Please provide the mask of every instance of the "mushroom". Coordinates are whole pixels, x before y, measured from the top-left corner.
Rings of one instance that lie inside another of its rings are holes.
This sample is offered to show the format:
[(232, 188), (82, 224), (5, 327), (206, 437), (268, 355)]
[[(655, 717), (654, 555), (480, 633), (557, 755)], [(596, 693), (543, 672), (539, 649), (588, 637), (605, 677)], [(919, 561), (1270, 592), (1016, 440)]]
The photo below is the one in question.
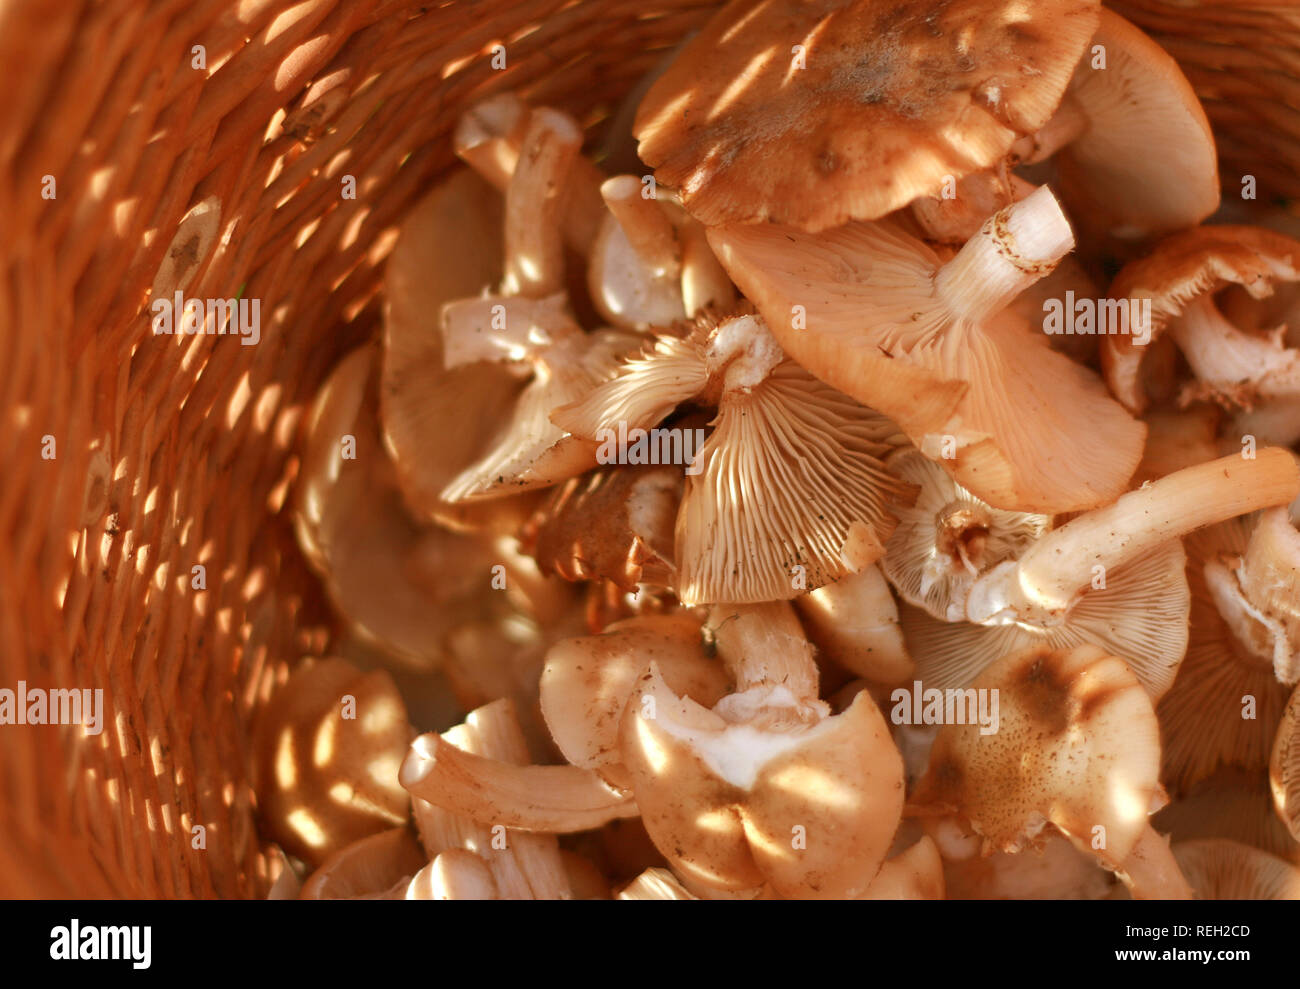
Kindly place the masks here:
[(865, 690), (843, 714), (833, 715), (817, 695), (817, 668), (789, 604), (719, 606), (709, 619), (718, 650), (735, 684), (734, 691), (709, 709), (669, 688), (656, 662), (640, 679), (640, 691), (624, 709), (620, 733), (621, 751), (647, 831), (677, 872), (687, 880), (715, 890), (742, 892), (768, 887), (780, 897), (853, 897), (865, 892), (882, 864), (899, 819), (903, 796), (903, 765), (880, 712)]
[(493, 900), (499, 898), (494, 878), (489, 867), (479, 855), (465, 849), (453, 848), (439, 854), (413, 877), (402, 891), (405, 900)]
[[(1098, 29), (1073, 75), (1063, 102), (1026, 159), (1035, 161), (1053, 153), (1063, 199), (1085, 224), (1124, 238), (1137, 238), (1193, 226), (1217, 210), (1220, 198), (1218, 164), (1213, 134), (1197, 95), (1173, 58), (1141, 30), (1110, 9), (1101, 8)], [(1096, 60), (1099, 46), (1105, 63)]]
[(289, 854), (317, 867), (353, 841), (406, 822), (410, 800), (396, 783), (396, 770), (411, 734), (401, 697), (389, 675), (382, 670), (364, 673), (341, 659), (304, 660), (262, 708), (253, 729), (254, 787), (267, 834)]
[(1188, 557), (1188, 579), (1192, 603), (1187, 654), (1172, 685), (1157, 707), (1164, 741), (1163, 779), (1172, 792), (1179, 795), (1223, 766), (1233, 766), (1261, 774), (1268, 762), (1269, 746), (1286, 704), (1287, 688), (1273, 676), (1274, 653), (1268, 629), (1251, 616), (1256, 610), (1243, 595), (1230, 565), (1242, 559), (1258, 516), (1244, 516), (1195, 532), (1185, 540)]
[(1274, 805), (1278, 816), (1296, 841), (1300, 841), (1300, 687), (1297, 687), (1290, 697), (1278, 727), (1269, 765), (1269, 779)]
[(935, 741), (928, 771), (911, 800), (915, 812), (927, 815), (959, 814), (982, 836), (987, 851), (1021, 852), (1050, 823), (1119, 876), (1137, 898), (1190, 898), (1190, 893), (1164, 840), (1151, 827), (1146, 816), (1166, 799), (1158, 782), (1159, 732), (1151, 700), (1123, 661), (1094, 646), (1083, 645), (1068, 649), (1032, 648), (1000, 658), (973, 682), (974, 690), (997, 690), (1000, 695), (1000, 730), (985, 736), (977, 725), (943, 724)]
[[(1201, 227), (1165, 238), (1148, 257), (1128, 264), (1116, 277), (1109, 294), (1112, 300), (1127, 300), (1127, 306), (1117, 314), (1108, 310), (1101, 345), (1102, 371), (1113, 394), (1128, 408), (1140, 414), (1148, 402), (1143, 380), (1144, 357), (1166, 329), (1178, 345), (1200, 382), (1190, 395), (1250, 407), (1258, 398), (1295, 397), (1300, 386), (1300, 360), (1275, 337), (1267, 338), (1237, 328), (1218, 311), (1213, 295), (1226, 286), (1238, 285), (1256, 299), (1270, 295), (1276, 282), (1300, 282), (1300, 242), (1261, 227), (1225, 226)], [(1119, 319), (1128, 319), (1131, 311), (1149, 307), (1149, 318), (1143, 319), (1145, 334), (1123, 333)]]
[(1200, 403), (1181, 411), (1162, 409), (1149, 411), (1142, 417), (1147, 426), (1147, 437), (1142, 459), (1132, 479), (1132, 485), (1136, 487), (1184, 468), (1215, 459), (1218, 454), (1216, 439), (1221, 411), (1213, 405)]
[(993, 565), (1019, 556), (1053, 524), (1049, 515), (1006, 511), (994, 508), (971, 494), (940, 467), (913, 447), (893, 452), (885, 463), (892, 472), (921, 489), (913, 505), (894, 508), (900, 522), (887, 542), (882, 569), (903, 599), (944, 621), (959, 621), (965, 617), (965, 598), (976, 578)]
[(669, 870), (657, 868), (647, 870), (628, 883), (615, 897), (620, 900), (696, 900), (700, 898), (687, 890)]
[(945, 180), (996, 164), (1019, 136), (1038, 131), (1050, 118), (1097, 23), (1097, 5), (1086, 0), (1064, 0), (1014, 5), (998, 0), (960, 0), (932, 10), (894, 8), (861, 0), (850, 2), (775, 0), (757, 7), (745, 0), (733, 0), (707, 22), (649, 90), (639, 109), (635, 126), (640, 155), (661, 183), (679, 188), (685, 207), (706, 225), (771, 221), (817, 231), (855, 219), (875, 219), (940, 190)]
[(411, 877), (421, 870), (426, 860), (419, 844), (408, 827), (404, 825), (369, 835), (339, 849), (327, 857), (303, 885), (299, 898), (316, 900), (331, 899), (390, 898), (395, 889), (404, 890)]
[(943, 873), (948, 900), (1097, 900), (1105, 898), (1112, 892), (1115, 882), (1114, 876), (1101, 866), (1093, 855), (1082, 851), (1049, 824), (1037, 837), (1035, 845), (1017, 853), (995, 851), (990, 855), (943, 861)]
[(589, 292), (598, 312), (615, 325), (632, 328), (667, 325), (695, 314), (706, 307), (725, 309), (735, 304), (734, 288), (708, 246), (702, 227), (669, 199), (645, 195), (645, 187), (636, 175), (620, 175), (605, 181), (600, 190), (609, 211), (593, 247), (588, 276)]
[(1153, 823), (1162, 833), (1167, 832), (1175, 846), (1184, 841), (1213, 838), (1228, 839), (1255, 847), (1296, 864), (1300, 864), (1300, 846), (1275, 813), (1267, 773), (1258, 767), (1249, 769), (1228, 765), (1197, 781), (1153, 817)]
[(415, 522), (405, 510), (392, 464), (384, 451), (373, 413), (373, 353), (362, 347), (343, 359), (320, 390), (307, 417), (305, 447), (295, 495), (294, 528), (305, 557), (322, 579), (337, 610), (363, 638), (380, 644), (387, 655), (405, 665), (426, 670), (445, 661), (448, 636), (457, 624), (490, 608), (491, 569), (501, 558), (486, 541)]
[(641, 582), (666, 588), (674, 581), (672, 531), (685, 484), (682, 473), (670, 465), (646, 466), (615, 465), (572, 479), (556, 488), (530, 521), (522, 537), (526, 548), (536, 559), (542, 573), (554, 573), (567, 580), (609, 580), (625, 591), (635, 591)]
[(788, 599), (861, 569), (878, 558), (894, 522), (884, 507), (889, 500), (904, 500), (910, 489), (887, 472), (880, 461), (894, 428), (882, 417), (822, 383), (785, 356), (760, 317), (746, 314), (720, 320), (702, 319), (688, 337), (661, 336), (641, 355), (627, 360), (618, 374), (575, 404), (555, 411), (553, 420), (576, 437), (609, 445), (652, 428), (688, 399), (719, 409), (707, 442), (699, 429), (692, 459), (685, 442), (672, 447), (673, 429), (647, 434), (659, 461), (688, 462), (686, 488), (675, 525), (676, 596), (687, 605), (722, 601), (755, 602)]
[(941, 900), (946, 898), (943, 865), (937, 847), (928, 836), (923, 836), (900, 854), (885, 861), (866, 890), (859, 898), (866, 900)]
[(1055, 351), (1008, 304), (1072, 248), (1073, 234), (1053, 195), (1046, 187), (997, 213), (946, 264), (925, 244), (888, 222), (854, 223), (815, 236), (776, 224), (711, 228), (709, 240), (734, 281), (755, 304), (785, 352), (823, 380), (893, 419), (919, 448), (979, 498), (1001, 509), (1046, 513), (1082, 510), (1106, 503), (1122, 491), (1141, 455), (1143, 428), (1107, 395), (1092, 373)]
[(879, 566), (874, 564), (794, 599), (794, 604), (809, 638), (825, 656), (847, 671), (878, 683), (895, 683), (910, 679), (916, 670), (907, 650), (899, 620), (897, 606)]
[[(498, 897), (502, 899), (571, 899), (572, 892), (555, 835), (513, 829), (502, 822), (486, 823), (415, 797), (412, 801), (412, 812), (423, 847), (431, 862), (449, 850), (458, 849), (474, 853), (486, 864)], [(469, 713), (464, 722), (443, 733), (441, 739), (467, 755), (523, 767), (529, 760), (528, 750), (511, 702), (503, 698)]]
[(1178, 843), (1172, 851), (1199, 900), (1300, 900), (1300, 869), (1264, 851), (1224, 839), (1209, 839)]

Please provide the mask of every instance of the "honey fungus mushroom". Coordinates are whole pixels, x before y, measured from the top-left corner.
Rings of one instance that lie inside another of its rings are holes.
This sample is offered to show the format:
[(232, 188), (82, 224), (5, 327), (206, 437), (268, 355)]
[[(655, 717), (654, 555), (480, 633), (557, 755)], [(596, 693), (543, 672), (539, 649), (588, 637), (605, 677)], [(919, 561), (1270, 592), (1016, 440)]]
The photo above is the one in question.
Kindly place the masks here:
[(885, 503), (906, 498), (911, 489), (887, 472), (881, 462), (894, 427), (881, 416), (827, 386), (787, 358), (759, 317), (746, 314), (715, 321), (701, 320), (687, 337), (661, 335), (642, 353), (626, 360), (616, 375), (575, 404), (557, 410), (551, 417), (575, 437), (612, 444), (614, 438), (642, 431), (660, 460), (678, 458), (671, 446), (667, 457), (660, 451), (674, 430), (647, 433), (688, 400), (717, 409), (712, 431), (686, 466), (686, 490), (675, 522), (675, 593), (684, 604), (785, 600), (860, 569), (878, 558), (894, 522)]
[(1158, 724), (1148, 695), (1123, 661), (1092, 645), (1068, 649), (1032, 648), (1000, 658), (973, 682), (973, 689), (999, 691), (1000, 723), (997, 733), (982, 735), (979, 725), (944, 724), (932, 748), (929, 770), (909, 803), (921, 814), (956, 815), (970, 822), (987, 849), (1021, 853), (1050, 823), (1119, 876), (1136, 898), (1190, 898), (1191, 893), (1165, 840), (1152, 829), (1147, 816), (1166, 801), (1158, 777), (1160, 752)]
[[(1198, 380), (1188, 397), (1211, 398), (1229, 406), (1251, 407), (1256, 401), (1296, 396), (1300, 391), (1300, 353), (1283, 345), (1278, 332), (1267, 335), (1237, 328), (1217, 307), (1216, 294), (1230, 286), (1239, 286), (1253, 298), (1266, 298), (1278, 283), (1300, 282), (1300, 242), (1264, 228), (1223, 225), (1200, 227), (1174, 235), (1160, 242), (1150, 255), (1127, 265), (1116, 277), (1110, 291), (1111, 299), (1127, 302), (1127, 311), (1109, 317), (1101, 343), (1102, 369), (1111, 392), (1129, 409), (1141, 413), (1148, 403), (1143, 363), (1154, 342), (1167, 333), (1177, 344)], [(1150, 316), (1146, 333), (1123, 332), (1125, 323), (1133, 323), (1129, 311), (1149, 306)]]
[(1008, 304), (1073, 248), (1073, 233), (1050, 190), (1044, 187), (996, 214), (946, 263), (927, 245), (888, 221), (849, 224), (815, 235), (775, 224), (710, 228), (709, 241), (737, 285), (752, 300), (786, 353), (821, 379), (894, 420), (918, 448), (979, 498), (1003, 510), (1048, 513), (1084, 510), (1108, 502), (1121, 492), (1141, 457), (1143, 427), (1114, 402), (1091, 372), (1058, 353)]
[(1028, 4), (991, 0), (961, 0), (931, 9), (889, 6), (864, 0), (849, 2), (777, 0), (756, 7), (745, 0), (733, 0), (711, 19), (652, 86), (639, 108), (635, 128), (641, 156), (661, 183), (678, 188), (686, 208), (706, 225), (771, 221), (816, 231), (857, 219), (874, 219), (905, 206), (918, 196), (938, 194), (945, 179), (989, 167), (1004, 157), (1018, 138), (1038, 131), (1051, 117), (1098, 22), (1098, 5), (1086, 0), (1057, 0)]
[(845, 712), (834, 716), (817, 696), (818, 673), (811, 651), (788, 604), (715, 607), (710, 620), (718, 652), (734, 683), (733, 691), (710, 709), (672, 690), (653, 661), (621, 715), (620, 749), (647, 831), (677, 872), (688, 880), (723, 891), (757, 891), (766, 886), (782, 897), (820, 898), (851, 897), (865, 893), (884, 860), (899, 819), (903, 797), (903, 767), (883, 718), (867, 692), (861, 692)]

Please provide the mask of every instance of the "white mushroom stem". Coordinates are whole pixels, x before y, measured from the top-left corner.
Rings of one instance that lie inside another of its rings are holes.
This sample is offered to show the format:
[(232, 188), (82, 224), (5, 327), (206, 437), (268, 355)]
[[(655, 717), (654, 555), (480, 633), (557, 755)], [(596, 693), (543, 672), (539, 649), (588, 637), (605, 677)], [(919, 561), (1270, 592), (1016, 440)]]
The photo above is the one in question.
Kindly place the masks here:
[(897, 606), (884, 576), (877, 565), (871, 565), (858, 573), (849, 575), (795, 599), (795, 605), (814, 642), (836, 663), (859, 676), (881, 683), (901, 682), (915, 675), (915, 665), (908, 653), (899, 622)]
[(1091, 124), (1080, 103), (1067, 95), (1053, 115), (1041, 129), (1034, 134), (1019, 140), (1012, 148), (1012, 154), (1024, 163), (1031, 164), (1043, 161), (1050, 157), (1082, 135)]
[(498, 898), (495, 882), (488, 864), (478, 855), (465, 849), (452, 849), (440, 854), (414, 876), (405, 888), (403, 898), (409, 900), (494, 900)]
[(1050, 188), (1043, 186), (1018, 203), (1011, 204), (990, 217), (983, 226), (935, 276), (936, 295), (956, 318), (979, 324), (1004, 308), (1021, 292), (1054, 269), (1058, 261), (1074, 247), (1073, 231)]
[(676, 278), (681, 270), (681, 253), (671, 222), (656, 200), (642, 196), (643, 186), (636, 176), (622, 175), (609, 179), (602, 184), (600, 191), (606, 205), (616, 220), (634, 251), (651, 274), (657, 277)]
[[(501, 899), (570, 899), (572, 894), (555, 836), (510, 830), (496, 824), (481, 823), (470, 817), (447, 810), (417, 797), (412, 800), (412, 815), (417, 824), (421, 840), (430, 859), (450, 849), (466, 849), (478, 853), (487, 863)], [(444, 733), (443, 739), (464, 752), (520, 766), (529, 762), (528, 750), (511, 701), (504, 698), (470, 712), (465, 722)]]
[(572, 119), (554, 109), (538, 108), (532, 113), (520, 152), (519, 160), (506, 192), (505, 229), (505, 265), (504, 294), (537, 297), (549, 295), (564, 289), (564, 263), (561, 227), (562, 209), (574, 162), (578, 158), (583, 135)]
[(1046, 622), (1061, 618), (1082, 590), (1101, 574), (1134, 559), (1161, 543), (1215, 523), (1266, 507), (1288, 504), (1300, 490), (1300, 473), (1290, 452), (1272, 446), (1259, 451), (1255, 460), (1232, 455), (1181, 470), (1121, 496), (1114, 504), (1084, 514), (1040, 538), (1019, 559), (996, 566), (973, 584), (967, 602), (967, 618), (972, 622), (1001, 624), (1019, 620)]
[(414, 740), (400, 770), (399, 782), (416, 797), (481, 822), (532, 831), (566, 833), (594, 829), (616, 819), (638, 816), (638, 811), (632, 798), (610, 789), (593, 771), (569, 765), (545, 766), (517, 766), (465, 752), (432, 732)]
[[(755, 605), (717, 605), (712, 609), (708, 626), (714, 636), (718, 651), (735, 684), (735, 696), (755, 688), (763, 688), (768, 691), (789, 691), (791, 703), (826, 705), (817, 700), (819, 677), (811, 646), (807, 641), (791, 606), (786, 602)], [(726, 704), (730, 697), (719, 703)]]
[(1193, 891), (1183, 874), (1175, 859), (1167, 839), (1159, 834), (1148, 823), (1117, 873), (1135, 899), (1189, 900), (1194, 897)]
[(736, 302), (736, 292), (731, 280), (709, 246), (704, 227), (693, 219), (687, 219), (677, 229), (682, 254), (681, 287), (684, 310), (689, 318), (708, 305), (720, 310), (726, 310)]
[(1171, 322), (1169, 330), (1199, 380), (1232, 393), (1248, 387), (1250, 392), (1241, 397), (1247, 405), (1256, 397), (1292, 396), (1300, 393), (1300, 353), (1283, 347), (1277, 334), (1265, 338), (1239, 330), (1222, 315), (1208, 294), (1189, 305), (1182, 315)]
[(445, 368), (450, 369), (478, 361), (524, 361), (539, 351), (564, 339), (582, 335), (582, 331), (567, 313), (564, 294), (558, 294), (536, 299), (519, 296), (490, 296), (461, 299), (445, 304), (442, 315)]

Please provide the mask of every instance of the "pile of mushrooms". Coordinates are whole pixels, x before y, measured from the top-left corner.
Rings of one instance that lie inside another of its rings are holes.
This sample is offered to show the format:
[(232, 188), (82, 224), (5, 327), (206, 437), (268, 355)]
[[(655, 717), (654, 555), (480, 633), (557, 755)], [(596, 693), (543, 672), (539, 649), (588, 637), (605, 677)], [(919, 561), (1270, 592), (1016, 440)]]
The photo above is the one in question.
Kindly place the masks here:
[(1300, 243), (1248, 208), (1222, 209), (1215, 138), (1189, 81), (1156, 42), (1095, 0), (967, 0), (903, 7), (864, 0), (733, 0), (611, 115), (603, 145), (621, 175), (584, 156), (585, 130), (563, 111), (497, 92), (467, 110), (452, 139), (461, 163), (404, 221), (387, 266), (383, 338), (348, 355), (326, 383), (305, 423), (293, 506), (297, 535), (339, 619), (331, 656), (304, 660), (284, 682), (269, 683), (255, 737), (258, 808), (283, 865), (274, 895), (456, 899), (1055, 898), (1300, 898), (1300, 310)]

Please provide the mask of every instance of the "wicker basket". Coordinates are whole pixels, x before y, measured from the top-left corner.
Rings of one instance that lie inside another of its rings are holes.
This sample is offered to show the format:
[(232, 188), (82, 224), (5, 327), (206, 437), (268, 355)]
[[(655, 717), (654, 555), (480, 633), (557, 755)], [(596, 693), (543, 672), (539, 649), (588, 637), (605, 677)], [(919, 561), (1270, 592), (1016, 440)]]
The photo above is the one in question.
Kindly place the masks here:
[[(8, 896), (148, 897), (265, 895), (270, 865), (258, 836), (247, 770), (248, 721), (299, 656), (325, 653), (335, 631), (320, 591), (298, 555), (286, 514), (301, 411), (339, 354), (375, 334), (383, 263), (403, 213), (452, 163), (448, 134), (463, 107), (492, 92), (516, 87), (533, 101), (562, 104), (595, 130), (643, 73), (714, 8), (697, 0), (444, 0), (424, 5), (376, 0), (108, 0), (13, 0), (0, 6), (0, 223), (0, 410), (5, 477), (0, 496), (0, 686), (102, 688), (105, 728), (97, 737), (69, 727), (0, 727), (0, 894)], [(1226, 51), (1186, 40), (1184, 6), (1131, 3), (1122, 11), (1183, 48), (1238, 171), (1260, 155), (1260, 186), (1293, 196), (1300, 150), (1294, 95), (1300, 51), (1300, 8), (1275, 4), (1265, 12), (1226, 2), (1273, 62), (1251, 75)], [(227, 336), (152, 336), (148, 302), (177, 289), (192, 297), (261, 299), (261, 341), (253, 347)], [(506, 69), (491, 65), (495, 44), (506, 45)], [(356, 199), (340, 195), (346, 175), (355, 176)]]

